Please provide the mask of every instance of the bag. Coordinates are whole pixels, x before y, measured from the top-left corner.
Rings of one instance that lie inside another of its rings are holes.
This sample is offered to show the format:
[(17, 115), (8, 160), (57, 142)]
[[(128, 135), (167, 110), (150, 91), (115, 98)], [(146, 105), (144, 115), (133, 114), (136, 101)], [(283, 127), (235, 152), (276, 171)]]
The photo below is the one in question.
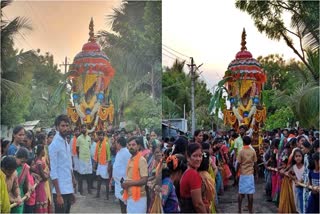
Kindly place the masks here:
[(163, 213), (162, 201), (161, 198), (160, 193), (159, 193), (155, 195), (155, 198), (150, 210), (150, 213)]

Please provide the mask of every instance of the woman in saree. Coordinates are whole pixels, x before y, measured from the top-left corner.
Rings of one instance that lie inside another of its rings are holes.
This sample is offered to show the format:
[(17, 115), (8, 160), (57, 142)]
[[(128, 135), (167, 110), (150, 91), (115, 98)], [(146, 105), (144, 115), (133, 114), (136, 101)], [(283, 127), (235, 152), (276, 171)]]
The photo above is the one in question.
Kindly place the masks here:
[(203, 156), (201, 164), (199, 168), (198, 167), (198, 171), (202, 180), (202, 188), (201, 186), (202, 194), (202, 199), (205, 205), (207, 212), (207, 213), (211, 213), (212, 209), (212, 202), (215, 201), (215, 193), (216, 195), (215, 186), (215, 182), (214, 180), (209, 173), (210, 157), (210, 156), (209, 152), (203, 152), (202, 156)]
[(35, 213), (48, 213), (48, 199), (45, 190), (45, 184), (49, 176), (49, 175), (44, 172), (45, 166), (45, 164), (42, 158), (44, 157), (45, 153), (43, 145), (39, 144), (35, 148), (36, 157), (32, 169), (34, 172), (40, 179), (37, 186), (35, 190), (36, 192), (36, 204)]
[(149, 202), (148, 205), (148, 212), (150, 212), (154, 202), (155, 202), (155, 198), (158, 193), (156, 186), (160, 186), (161, 184), (161, 175), (160, 171), (162, 170), (162, 155), (160, 143), (155, 140), (153, 140), (151, 144), (152, 152), (150, 159), (148, 163), (148, 181), (147, 185)]
[[(45, 154), (42, 158), (42, 160), (45, 166), (44, 167), (44, 172), (49, 175), (50, 171), (50, 165), (48, 148), (47, 139), (48, 141), (47, 135), (44, 133), (39, 133), (37, 136), (38, 141), (37, 144), (38, 146), (39, 144), (43, 145)], [(51, 213), (52, 211), (52, 201), (51, 186), (49, 178), (46, 182), (45, 180), (45, 190), (48, 201), (48, 213)]]
[[(27, 200), (30, 197), (31, 187), (29, 184), (29, 169), (30, 167), (26, 163), (28, 159), (28, 151), (26, 148), (22, 147), (18, 149), (15, 156), (17, 165), (18, 165), (17, 169), (16, 169), (18, 177), (18, 183), (21, 197), (27, 196), (26, 197)], [(24, 213), (24, 205), (22, 202), (21, 204), (11, 209), (11, 213)]]

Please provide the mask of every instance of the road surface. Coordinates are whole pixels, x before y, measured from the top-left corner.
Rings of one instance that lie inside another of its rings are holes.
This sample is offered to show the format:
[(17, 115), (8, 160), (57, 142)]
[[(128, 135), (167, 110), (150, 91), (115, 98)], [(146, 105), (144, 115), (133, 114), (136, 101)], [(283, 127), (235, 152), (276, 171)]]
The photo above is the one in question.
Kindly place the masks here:
[[(106, 186), (102, 185), (101, 190), (101, 195), (99, 199), (95, 198), (96, 190), (94, 189), (92, 195), (86, 194), (85, 196), (81, 196), (78, 194), (76, 194), (76, 203), (72, 206), (71, 211), (73, 213), (120, 213), (120, 209), (119, 202), (115, 200), (114, 193), (110, 193), (109, 200), (106, 200), (105, 193), (105, 187)], [(256, 192), (254, 195), (254, 200), (253, 209), (254, 213), (277, 213), (277, 208), (273, 202), (267, 202), (265, 197), (264, 188), (264, 183), (263, 178), (259, 178), (256, 184)], [(237, 198), (238, 187), (232, 187), (231, 185), (233, 182), (231, 179), (229, 182), (230, 186), (225, 191), (223, 195), (219, 196), (219, 203), (217, 207), (218, 213), (237, 213), (238, 209)], [(245, 198), (242, 203), (242, 207), (243, 213), (248, 213), (248, 210), (246, 208), (247, 202), (247, 198)], [(86, 182), (84, 182), (84, 190), (86, 190)]]

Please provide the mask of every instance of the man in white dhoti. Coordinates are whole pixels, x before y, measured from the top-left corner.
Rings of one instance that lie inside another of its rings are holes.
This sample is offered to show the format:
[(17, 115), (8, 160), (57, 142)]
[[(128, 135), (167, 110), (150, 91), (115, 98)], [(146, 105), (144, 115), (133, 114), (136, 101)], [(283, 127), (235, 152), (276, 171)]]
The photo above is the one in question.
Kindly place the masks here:
[(97, 194), (96, 197), (99, 198), (100, 196), (100, 192), (102, 181), (105, 181), (106, 185), (106, 197), (108, 201), (109, 199), (109, 188), (110, 178), (108, 169), (110, 169), (111, 165), (111, 161), (110, 146), (108, 142), (108, 138), (105, 135), (103, 131), (98, 131), (97, 133), (98, 137), (98, 141), (96, 145), (94, 157), (95, 162), (97, 165), (96, 175), (98, 176), (97, 190)]
[(118, 200), (119, 199), (121, 211), (123, 213), (127, 213), (126, 210), (126, 205), (122, 196), (122, 194), (123, 190), (121, 186), (121, 181), (122, 177), (125, 181), (126, 177), (126, 169), (128, 162), (131, 157), (131, 155), (128, 149), (127, 148), (127, 142), (125, 138), (124, 137), (120, 137), (116, 142), (117, 149), (118, 151), (116, 155), (115, 160), (113, 167), (113, 171), (112, 176), (113, 174), (113, 179), (115, 182), (115, 196)]
[(79, 171), (78, 171), (80, 175), (79, 178), (79, 187), (78, 189), (80, 194), (83, 195), (83, 187), (82, 182), (83, 184), (83, 179), (87, 179), (87, 183), (88, 193), (91, 194), (90, 177), (90, 176), (92, 172), (92, 165), (90, 153), (91, 140), (90, 136), (87, 135), (87, 130), (86, 125), (81, 125), (81, 134), (77, 139), (77, 151), (79, 159)]

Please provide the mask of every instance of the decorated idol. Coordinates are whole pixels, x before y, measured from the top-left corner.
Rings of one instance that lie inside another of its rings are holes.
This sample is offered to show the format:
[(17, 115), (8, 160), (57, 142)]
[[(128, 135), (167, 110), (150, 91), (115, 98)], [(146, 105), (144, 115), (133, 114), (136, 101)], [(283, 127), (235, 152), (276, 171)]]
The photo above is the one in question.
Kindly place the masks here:
[(106, 54), (100, 50), (100, 46), (96, 42), (94, 35), (93, 22), (92, 18), (89, 27), (90, 32), (89, 33), (90, 37), (87, 43), (82, 46), (82, 51), (75, 56), (72, 64), (69, 70), (70, 74), (69, 78), (72, 84), (72, 103), (69, 104), (68, 109), (68, 114), (74, 125), (79, 126), (86, 123), (89, 133), (95, 131), (104, 129), (106, 122), (112, 123), (114, 114), (114, 107), (111, 98), (111, 91), (109, 88), (109, 84), (115, 73), (114, 69), (112, 67)]
[(229, 64), (228, 69), (225, 73), (224, 80), (226, 80), (225, 86), (228, 92), (228, 98), (230, 102), (230, 107), (224, 109), (224, 123), (230, 125), (237, 130), (240, 125), (246, 125), (252, 134), (256, 133), (260, 130), (261, 124), (266, 120), (266, 109), (261, 101), (261, 93), (263, 89), (263, 85), (266, 81), (266, 75), (262, 69), (260, 64), (257, 60), (253, 58), (251, 53), (246, 49), (246, 33), (244, 29), (242, 35), (241, 50), (236, 54), (236, 58)]

